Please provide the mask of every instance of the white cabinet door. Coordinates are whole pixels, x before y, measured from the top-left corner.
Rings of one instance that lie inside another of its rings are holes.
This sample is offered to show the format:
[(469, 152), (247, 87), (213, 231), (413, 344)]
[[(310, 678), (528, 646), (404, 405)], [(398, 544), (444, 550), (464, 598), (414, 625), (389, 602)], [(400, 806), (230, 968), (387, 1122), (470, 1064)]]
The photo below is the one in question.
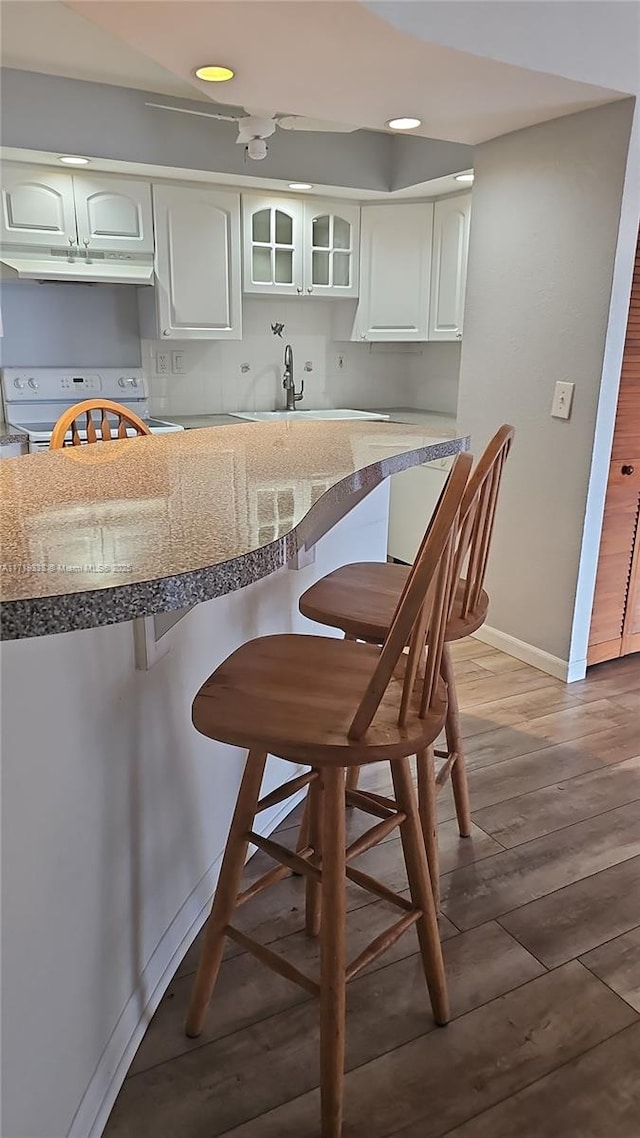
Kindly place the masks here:
[(202, 188), (154, 186), (156, 249), (156, 297), (160, 336), (164, 338), (187, 339), (242, 339), (242, 324), (240, 260), (240, 200), (238, 194)]
[(433, 203), (425, 202), (405, 205), (366, 205), (362, 206), (360, 300), (356, 316), (353, 339), (372, 341), (422, 341), (427, 340), (433, 216)]
[(141, 180), (113, 178), (102, 176), (74, 175), (73, 179), (79, 243), (81, 249), (105, 252), (112, 250), (125, 252), (152, 253), (154, 247), (151, 196), (151, 185)]
[(446, 482), (452, 459), (446, 458), (431, 463), (411, 468), (393, 475), (390, 480), (390, 493), (388, 547), (388, 556), (408, 564), (412, 564)]
[(17, 167), (5, 166), (2, 175), (2, 215), (0, 232), (3, 242), (8, 244), (37, 246), (45, 248), (69, 248), (75, 245), (77, 239), (72, 176), (62, 172), (50, 171), (42, 167)]
[(305, 201), (304, 243), (304, 290), (307, 295), (325, 295), (333, 297), (358, 297), (359, 274), (360, 207), (349, 204), (323, 201)]
[(304, 203), (293, 199), (260, 198), (243, 194), (244, 292), (273, 295), (302, 295), (304, 287), (303, 245), (304, 239)]
[(429, 339), (437, 341), (456, 340), (462, 338), (471, 206), (471, 193), (435, 202), (433, 248), (429, 326)]

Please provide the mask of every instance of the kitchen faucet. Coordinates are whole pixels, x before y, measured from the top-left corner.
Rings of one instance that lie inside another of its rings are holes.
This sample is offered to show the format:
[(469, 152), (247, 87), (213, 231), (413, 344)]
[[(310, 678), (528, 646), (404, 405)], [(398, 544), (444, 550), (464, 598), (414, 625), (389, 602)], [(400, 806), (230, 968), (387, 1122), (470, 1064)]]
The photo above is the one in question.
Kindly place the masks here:
[(286, 391), (286, 407), (287, 411), (296, 411), (296, 403), (302, 400), (304, 391), (304, 381), (301, 382), (300, 392), (296, 393), (295, 389), (294, 368), (293, 351), (291, 345), (286, 344), (284, 354), (284, 371), (283, 386)]

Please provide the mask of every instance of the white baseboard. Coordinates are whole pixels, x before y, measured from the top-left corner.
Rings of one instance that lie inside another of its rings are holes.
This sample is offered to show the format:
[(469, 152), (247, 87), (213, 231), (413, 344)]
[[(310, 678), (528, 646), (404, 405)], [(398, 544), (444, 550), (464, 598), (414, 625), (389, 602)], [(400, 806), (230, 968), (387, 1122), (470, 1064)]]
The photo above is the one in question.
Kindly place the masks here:
[(569, 664), (569, 662), (487, 625), (483, 625), (474, 635), (478, 640), (506, 653), (556, 678), (568, 683), (583, 678), (586, 670), (579, 664)]
[[(133, 1059), (152, 1017), (171, 981), (179, 964), (207, 918), (222, 856), (209, 869), (179, 911), (156, 947), (122, 1013), (104, 1050), (70, 1127), (67, 1138), (100, 1138)], [(272, 832), (303, 798), (303, 790), (273, 810), (265, 812), (257, 831), (265, 836)]]

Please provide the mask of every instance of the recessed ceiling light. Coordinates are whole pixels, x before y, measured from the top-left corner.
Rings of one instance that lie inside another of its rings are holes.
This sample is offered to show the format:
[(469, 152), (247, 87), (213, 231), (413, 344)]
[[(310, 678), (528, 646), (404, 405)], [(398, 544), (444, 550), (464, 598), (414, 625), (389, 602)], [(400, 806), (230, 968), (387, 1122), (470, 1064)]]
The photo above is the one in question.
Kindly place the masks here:
[(455, 180), (459, 182), (472, 184), (474, 181), (474, 172), (466, 173), (459, 174), (455, 176)]
[(420, 118), (410, 117), (401, 117), (388, 120), (386, 125), (393, 130), (410, 130), (418, 127), (422, 124)]
[(195, 72), (196, 77), (207, 82), (224, 82), (232, 79), (235, 73), (231, 68), (219, 65), (205, 65), (198, 68)]
[(303, 182), (293, 182), (288, 184), (288, 188), (295, 191), (309, 190), (313, 189), (313, 185), (309, 183)]
[(86, 157), (69, 155), (59, 156), (59, 161), (66, 164), (82, 166), (83, 165), (89, 164), (90, 160)]

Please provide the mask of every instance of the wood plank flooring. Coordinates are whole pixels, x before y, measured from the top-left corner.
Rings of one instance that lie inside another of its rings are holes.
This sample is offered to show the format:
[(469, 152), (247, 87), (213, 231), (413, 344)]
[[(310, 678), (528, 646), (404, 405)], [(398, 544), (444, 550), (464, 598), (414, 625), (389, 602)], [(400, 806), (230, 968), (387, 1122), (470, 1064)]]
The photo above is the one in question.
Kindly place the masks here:
[[(474, 826), (471, 839), (459, 839), (451, 795), (445, 791), (439, 804), (442, 881), (441, 931), (454, 1019), (445, 1030), (433, 1026), (418, 958), (414, 929), (348, 986), (345, 1138), (640, 1138), (640, 656), (597, 666), (583, 682), (567, 686), (471, 638), (454, 647), (468, 757)], [(199, 937), (183, 960), (150, 1025), (106, 1126), (107, 1138), (319, 1138), (317, 1005), (305, 994), (232, 945), (227, 952), (205, 1030), (197, 1041), (185, 1038), (182, 1025), (199, 949)], [(300, 931), (304, 912), (302, 881), (291, 877), (239, 910), (237, 924), (305, 969), (313, 968), (318, 946)], [(389, 907), (349, 885), (348, 952), (354, 955), (389, 922)], [(364, 855), (358, 864), (400, 890), (407, 889), (400, 847), (395, 835)], [(365, 783), (382, 791), (391, 785), (383, 765), (367, 770)], [(299, 808), (280, 827), (279, 841), (294, 845)], [(349, 836), (355, 836), (371, 823), (355, 810), (349, 816)], [(271, 864), (257, 853), (246, 868), (249, 879)]]

